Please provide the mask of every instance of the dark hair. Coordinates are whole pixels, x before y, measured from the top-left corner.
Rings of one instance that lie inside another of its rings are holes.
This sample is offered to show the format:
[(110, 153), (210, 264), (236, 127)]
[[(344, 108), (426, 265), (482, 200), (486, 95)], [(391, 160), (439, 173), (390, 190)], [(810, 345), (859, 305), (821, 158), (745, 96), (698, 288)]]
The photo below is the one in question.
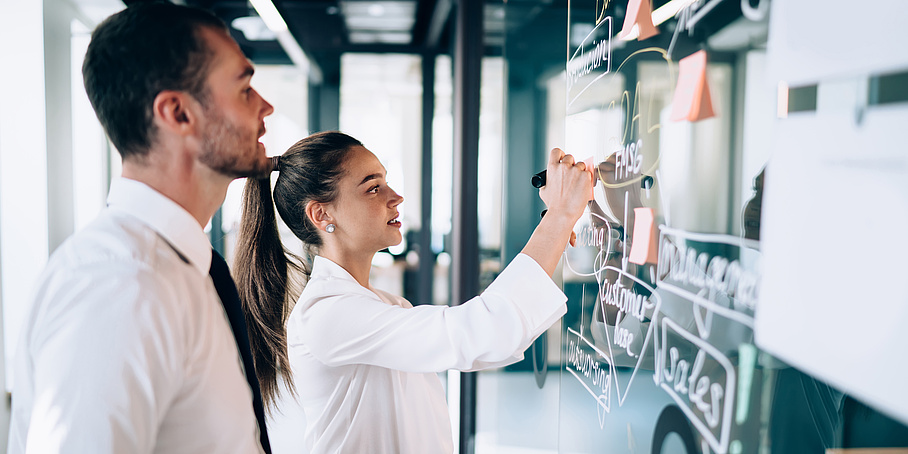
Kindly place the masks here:
[(154, 140), (153, 101), (162, 90), (186, 91), (205, 105), (207, 100), (206, 80), (211, 52), (198, 32), (203, 27), (227, 30), (226, 25), (219, 18), (204, 10), (160, 2), (140, 2), (107, 18), (93, 32), (82, 67), (85, 89), (97, 116), (112, 142), (124, 159), (131, 156), (144, 157)]
[(311, 267), (306, 263), (311, 258), (301, 259), (284, 248), (279, 237), (274, 207), (295, 236), (301, 240), (308, 256), (322, 244), (317, 229), (307, 217), (305, 210), (310, 201), (329, 203), (336, 199), (338, 192), (337, 185), (344, 172), (342, 164), (352, 147), (363, 145), (357, 140), (340, 132), (330, 131), (315, 134), (301, 140), (288, 149), (280, 158), (278, 178), (275, 183), (272, 202), (270, 178), (259, 179), (249, 178), (246, 183), (243, 198), (243, 209), (234, 262), (234, 276), (244, 308), (255, 368), (266, 406), (273, 407), (279, 394), (277, 383), (278, 373), (282, 376), (290, 392), (294, 391), (287, 350), (286, 323), (294, 302), (303, 286), (294, 286), (288, 271), (293, 270), (301, 272), (307, 280)]

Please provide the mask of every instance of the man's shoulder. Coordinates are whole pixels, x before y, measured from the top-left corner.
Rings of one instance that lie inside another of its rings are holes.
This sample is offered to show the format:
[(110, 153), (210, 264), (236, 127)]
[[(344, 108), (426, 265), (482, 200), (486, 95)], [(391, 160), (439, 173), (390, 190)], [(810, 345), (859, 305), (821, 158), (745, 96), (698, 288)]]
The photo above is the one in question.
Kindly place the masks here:
[(95, 220), (66, 240), (52, 255), (48, 264), (49, 269), (59, 268), (82, 269), (100, 266), (110, 266), (128, 269), (154, 268), (157, 260), (161, 260), (158, 251), (163, 241), (152, 229), (136, 219), (116, 210), (105, 209)]
[(85, 320), (90, 320), (89, 314), (107, 313), (125, 320), (154, 313), (176, 320), (186, 316), (187, 301), (201, 298), (204, 291), (202, 274), (195, 271), (155, 232), (134, 218), (111, 210), (105, 210), (98, 218), (68, 239), (54, 252), (37, 284), (34, 296), (34, 315), (46, 322), (72, 320), (73, 314), (83, 314)]
[(204, 276), (198, 272), (166, 241), (153, 230), (135, 218), (114, 210), (105, 210), (98, 218), (68, 239), (52, 254), (38, 283), (38, 299), (57, 299), (62, 295), (74, 296), (74, 289), (82, 289), (83, 296), (92, 295), (99, 296), (113, 292), (118, 300), (126, 302), (129, 294), (143, 295), (136, 301), (152, 299), (180, 300), (191, 297), (198, 298)]

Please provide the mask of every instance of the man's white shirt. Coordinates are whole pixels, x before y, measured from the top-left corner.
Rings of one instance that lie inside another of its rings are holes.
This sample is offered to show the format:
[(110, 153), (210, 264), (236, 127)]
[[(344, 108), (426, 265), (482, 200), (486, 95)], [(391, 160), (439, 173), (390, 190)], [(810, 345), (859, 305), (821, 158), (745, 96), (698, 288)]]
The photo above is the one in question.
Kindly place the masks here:
[(55, 250), (41, 277), (19, 341), (16, 357), (9, 453), (261, 453), (251, 396), (231, 329), (208, 273), (211, 260), (210, 243), (196, 220), (179, 205), (144, 184), (126, 178), (113, 181), (107, 207), (98, 218)]

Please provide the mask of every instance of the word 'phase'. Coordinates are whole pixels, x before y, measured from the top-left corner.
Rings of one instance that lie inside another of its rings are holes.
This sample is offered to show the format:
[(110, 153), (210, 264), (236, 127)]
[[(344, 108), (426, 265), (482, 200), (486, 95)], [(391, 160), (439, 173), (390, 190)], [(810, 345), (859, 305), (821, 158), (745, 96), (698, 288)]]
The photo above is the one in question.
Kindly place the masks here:
[(642, 152), (643, 143), (641, 138), (635, 142), (631, 142), (615, 152), (616, 159), (615, 172), (615, 180), (623, 179), (641, 174), (644, 156)]

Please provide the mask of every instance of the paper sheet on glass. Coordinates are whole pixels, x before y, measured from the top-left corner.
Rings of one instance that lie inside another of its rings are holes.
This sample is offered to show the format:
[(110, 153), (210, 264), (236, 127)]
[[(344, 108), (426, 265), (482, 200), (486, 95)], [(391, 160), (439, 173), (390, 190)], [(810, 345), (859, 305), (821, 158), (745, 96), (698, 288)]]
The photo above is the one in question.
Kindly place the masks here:
[(908, 119), (907, 107), (870, 108), (858, 126), (852, 112), (795, 114), (776, 123), (773, 154), (767, 169), (763, 203), (761, 241), (764, 254), (764, 273), (755, 323), (756, 343), (766, 351), (908, 424), (908, 298), (908, 154), (903, 136)]

